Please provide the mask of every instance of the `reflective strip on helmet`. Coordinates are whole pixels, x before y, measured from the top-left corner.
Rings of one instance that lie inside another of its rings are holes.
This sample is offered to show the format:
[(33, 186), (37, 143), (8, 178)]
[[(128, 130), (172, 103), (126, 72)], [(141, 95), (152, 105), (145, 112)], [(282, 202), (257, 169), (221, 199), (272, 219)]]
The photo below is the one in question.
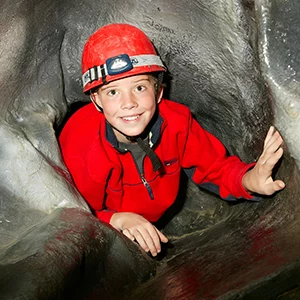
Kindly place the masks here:
[[(108, 59), (107, 62), (109, 61), (109, 66), (115, 66), (119, 64), (120, 68), (119, 70), (114, 67), (112, 70), (108, 69), (107, 64), (99, 66), (95, 66), (87, 71), (82, 75), (83, 87), (84, 87), (89, 83), (99, 79), (108, 75), (114, 75), (122, 73), (136, 67), (155, 65), (165, 68), (159, 56), (153, 55), (148, 55), (130, 56), (128, 61), (128, 56), (125, 54), (118, 56)], [(124, 56), (124, 64), (120, 63), (120, 62)], [(114, 64), (114, 59), (118, 63)], [(125, 67), (127, 63), (128, 67)]]
[(157, 65), (162, 67), (165, 68), (159, 56), (151, 55), (141, 55), (139, 56), (132, 56), (130, 57), (133, 67), (138, 67), (150, 65)]

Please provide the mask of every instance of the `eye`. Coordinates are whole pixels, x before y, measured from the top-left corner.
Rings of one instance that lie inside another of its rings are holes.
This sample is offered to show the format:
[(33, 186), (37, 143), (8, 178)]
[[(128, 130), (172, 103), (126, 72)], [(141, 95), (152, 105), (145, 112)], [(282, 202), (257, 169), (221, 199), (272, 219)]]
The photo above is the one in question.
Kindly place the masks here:
[(143, 85), (139, 85), (135, 88), (136, 90), (136, 91), (140, 92), (145, 90), (147, 88)]
[(118, 93), (117, 90), (113, 89), (111, 91), (110, 89), (107, 93), (108, 96), (114, 96)]

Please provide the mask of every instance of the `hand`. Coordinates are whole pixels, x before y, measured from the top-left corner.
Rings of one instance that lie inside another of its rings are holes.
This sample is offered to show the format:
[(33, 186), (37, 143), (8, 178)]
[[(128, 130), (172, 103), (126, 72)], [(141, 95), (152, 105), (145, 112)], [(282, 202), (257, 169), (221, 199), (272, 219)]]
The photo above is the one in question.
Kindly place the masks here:
[(256, 164), (254, 168), (246, 172), (242, 180), (242, 183), (244, 187), (248, 192), (257, 193), (264, 195), (272, 195), (273, 193), (282, 189), (285, 187), (285, 183), (281, 180), (273, 180), (272, 175), (272, 170), (283, 154), (283, 150), (281, 147), (283, 140), (281, 136), (277, 130), (271, 125), (264, 142), (264, 147), (263, 151)]
[(123, 212), (113, 214), (110, 223), (116, 229), (123, 232), (123, 234), (133, 241), (136, 240), (141, 247), (147, 252), (151, 252), (152, 256), (156, 256), (161, 250), (160, 242), (167, 243), (168, 241), (167, 237), (156, 228), (156, 227), (143, 217), (135, 213)]

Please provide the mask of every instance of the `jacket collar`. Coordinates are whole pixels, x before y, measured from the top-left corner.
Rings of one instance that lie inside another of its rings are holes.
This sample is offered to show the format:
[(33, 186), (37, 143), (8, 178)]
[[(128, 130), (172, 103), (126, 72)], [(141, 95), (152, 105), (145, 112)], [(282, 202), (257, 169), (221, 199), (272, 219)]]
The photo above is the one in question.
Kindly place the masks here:
[[(160, 137), (161, 133), (162, 125), (164, 124), (164, 120), (160, 114), (157, 114), (157, 116), (150, 130), (149, 135), (149, 144), (151, 148), (157, 143)], [(112, 127), (110, 123), (105, 120), (105, 133), (107, 141), (115, 148), (122, 152), (124, 152), (124, 150), (119, 148), (119, 144)]]

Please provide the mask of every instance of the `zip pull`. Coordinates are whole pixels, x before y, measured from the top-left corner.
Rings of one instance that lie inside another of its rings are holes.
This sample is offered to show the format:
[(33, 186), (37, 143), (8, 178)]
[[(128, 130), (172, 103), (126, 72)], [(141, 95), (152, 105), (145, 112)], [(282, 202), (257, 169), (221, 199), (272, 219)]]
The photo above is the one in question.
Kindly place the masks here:
[(150, 185), (144, 177), (142, 173), (141, 175), (141, 179), (149, 194), (151, 200), (154, 200), (153, 192)]

